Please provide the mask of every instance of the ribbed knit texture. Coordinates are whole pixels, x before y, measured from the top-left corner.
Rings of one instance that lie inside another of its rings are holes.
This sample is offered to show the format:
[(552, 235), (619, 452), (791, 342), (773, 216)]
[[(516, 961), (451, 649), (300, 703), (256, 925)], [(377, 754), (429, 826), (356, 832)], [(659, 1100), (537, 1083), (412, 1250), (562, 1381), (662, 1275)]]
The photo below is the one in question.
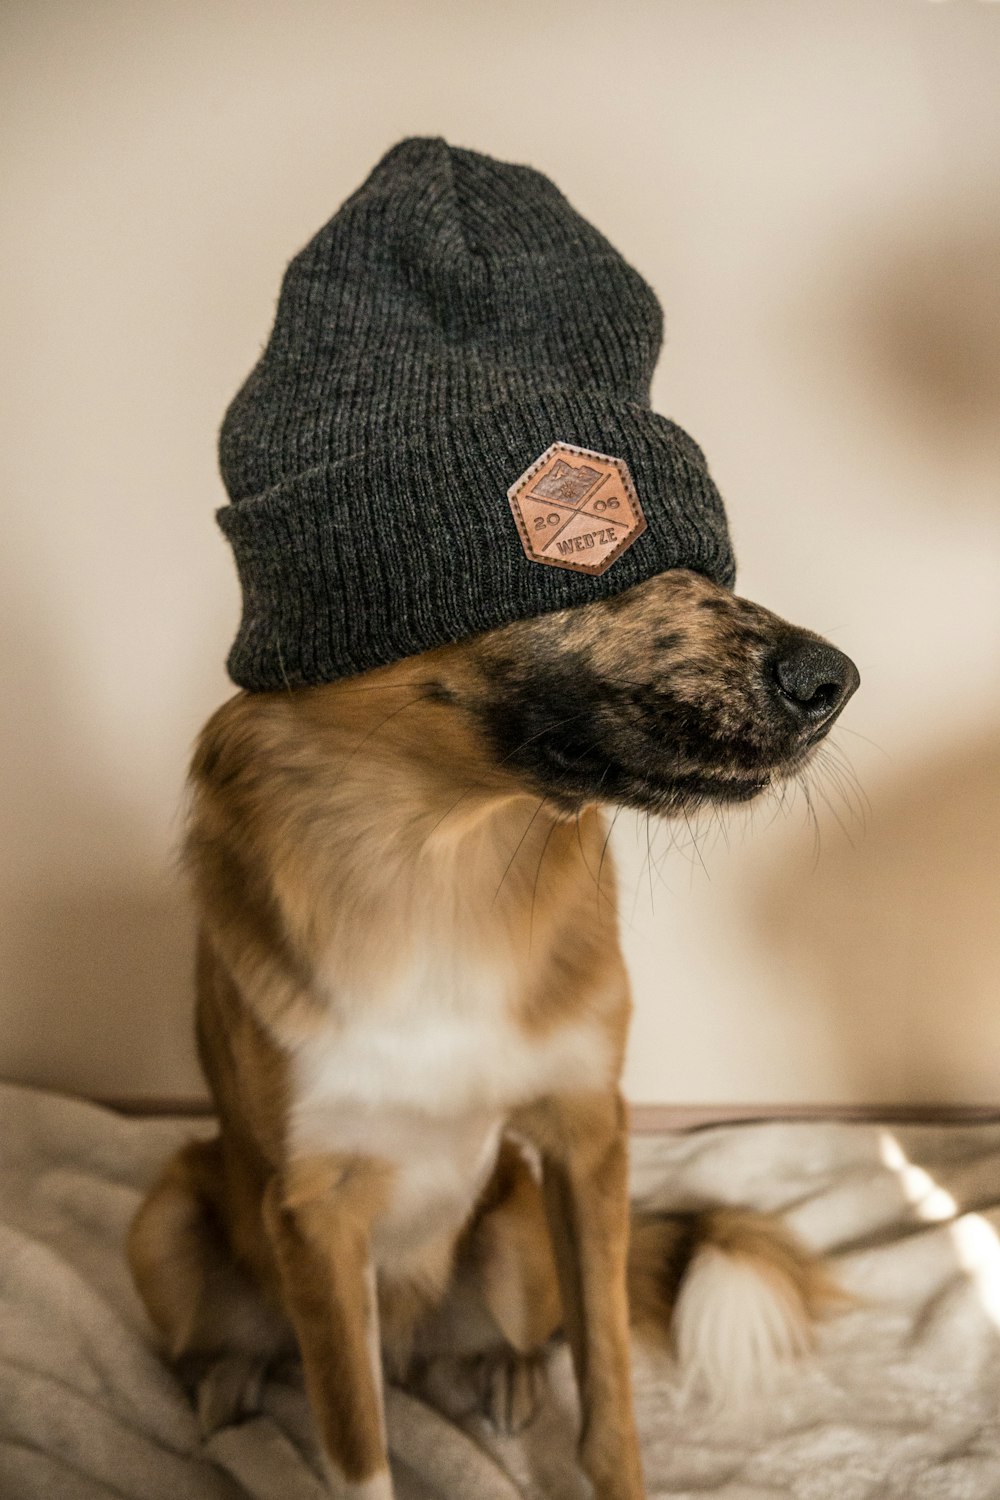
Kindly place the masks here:
[[(227, 664), (234, 682), (254, 691), (314, 684), (360, 672), (507, 622), (613, 595), (671, 567), (692, 567), (729, 586), (735, 573), (722, 504), (697, 445), (678, 427), (650, 410), (648, 389), (662, 339), (662, 312), (651, 288), (543, 175), (432, 139), (399, 143), (287, 268), (268, 346), (226, 413), (220, 437), (220, 466), (231, 502), (218, 518), (234, 549), (244, 596), (243, 620)], [(648, 530), (599, 578), (536, 563), (524, 555), (506, 491), (551, 443), (559, 441), (622, 458), (630, 468)]]

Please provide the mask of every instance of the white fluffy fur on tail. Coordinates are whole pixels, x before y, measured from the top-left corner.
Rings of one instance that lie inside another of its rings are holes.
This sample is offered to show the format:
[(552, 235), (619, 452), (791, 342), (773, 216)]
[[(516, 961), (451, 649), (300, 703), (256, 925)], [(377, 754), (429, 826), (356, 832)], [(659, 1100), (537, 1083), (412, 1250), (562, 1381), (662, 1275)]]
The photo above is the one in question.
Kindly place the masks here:
[(735, 1405), (775, 1386), (782, 1369), (812, 1350), (817, 1324), (845, 1299), (824, 1262), (800, 1242), (775, 1217), (729, 1208), (688, 1215), (641, 1215), (634, 1224), (629, 1273), (633, 1323), (638, 1334), (668, 1335), (680, 1366), (683, 1396), (707, 1397), (714, 1405)]

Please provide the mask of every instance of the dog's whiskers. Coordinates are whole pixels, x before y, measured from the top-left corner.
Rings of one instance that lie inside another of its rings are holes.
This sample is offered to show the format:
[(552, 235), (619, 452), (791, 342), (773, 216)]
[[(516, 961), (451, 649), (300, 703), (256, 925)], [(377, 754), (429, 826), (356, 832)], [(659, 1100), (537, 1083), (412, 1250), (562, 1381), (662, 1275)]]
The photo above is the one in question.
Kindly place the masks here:
[(549, 800), (547, 796), (543, 796), (536, 806), (506, 866), (493, 898), (494, 904), (499, 896), (502, 887), (534, 823), (542, 809)]
[(354, 744), (349, 752), (340, 763), (340, 773), (342, 773), (355, 757), (360, 749), (376, 735), (382, 731), (388, 723), (396, 718), (406, 710), (426, 701), (430, 701), (430, 695), (425, 692), (420, 694), (399, 706), (369, 730)]
[[(586, 711), (579, 711), (563, 719), (545, 725), (533, 735), (514, 747), (496, 762), (496, 766), (503, 766), (515, 756), (544, 734), (582, 717)], [(427, 835), (428, 841), (463, 800), (481, 788), (474, 786), (467, 788), (446, 810), (434, 824)]]
[(867, 829), (867, 818), (872, 812), (872, 804), (850, 759), (843, 747), (828, 739), (821, 748), (823, 760), (842, 788), (842, 794), (847, 802), (853, 807), (852, 796), (857, 802), (857, 815), (862, 824), (863, 829)]
[(532, 897), (529, 915), (528, 940), (528, 953), (530, 958), (532, 946), (534, 912), (542, 866), (551, 839), (557, 825), (553, 818), (550, 822), (549, 829), (543, 844), (536, 869), (532, 890)]
[(704, 859), (697, 835), (691, 824), (690, 817), (686, 809), (683, 812), (684, 821), (689, 833), (691, 844), (703, 869), (705, 875), (710, 881), (711, 877), (707, 865)]
[[(620, 915), (617, 904), (601, 889), (600, 876), (604, 858), (613, 825), (609, 829), (603, 846), (597, 876), (591, 869), (584, 850), (580, 828), (582, 809), (576, 813), (575, 819), (578, 845), (583, 866), (589, 876), (595, 883), (598, 907), (602, 896), (608, 903), (613, 914)], [(609, 761), (599, 779), (590, 800), (597, 801), (602, 787), (612, 767), (612, 762)], [(573, 764), (577, 764), (597, 747), (596, 743), (586, 746)]]
[(876, 750), (888, 760), (892, 762), (894, 757), (880, 744), (855, 730), (851, 729), (845, 725), (841, 724), (838, 727), (838, 732), (846, 734), (850, 734), (867, 744)]
[[(591, 868), (583, 846), (580, 830), (580, 818), (583, 813), (577, 812), (576, 819), (577, 839), (580, 851), (581, 861), (587, 874), (594, 883), (597, 896), (597, 903), (599, 908), (601, 897), (607, 902), (613, 914), (620, 915), (617, 905), (602, 889), (598, 877)], [(610, 828), (608, 836), (610, 837)]]
[(851, 847), (856, 847), (846, 824), (840, 816), (832, 800), (827, 794), (820, 783), (817, 776), (813, 784), (813, 790), (825, 805)]
[(596, 882), (597, 888), (597, 904), (599, 910), (601, 897), (604, 893), (602, 889), (601, 880), (604, 864), (612, 833), (622, 808), (619, 806), (611, 820), (602, 848), (598, 869)]
[(819, 859), (821, 843), (821, 832), (820, 825), (811, 796), (808, 778), (805, 772), (801, 771), (796, 774), (796, 780), (804, 795), (808, 816), (812, 822), (814, 833), (814, 849), (813, 870), (817, 867)]

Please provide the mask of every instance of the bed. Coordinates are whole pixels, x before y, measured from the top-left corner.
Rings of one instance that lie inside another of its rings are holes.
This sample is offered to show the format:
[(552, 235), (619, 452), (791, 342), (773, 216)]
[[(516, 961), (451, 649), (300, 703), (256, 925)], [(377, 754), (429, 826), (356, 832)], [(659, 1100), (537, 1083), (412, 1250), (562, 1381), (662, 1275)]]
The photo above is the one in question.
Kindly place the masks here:
[[(669, 1356), (635, 1349), (636, 1393), (650, 1500), (898, 1500), (998, 1500), (1000, 1490), (1000, 1125), (903, 1126), (779, 1121), (636, 1136), (633, 1152), (633, 1194), (652, 1203), (682, 1207), (716, 1200), (780, 1210), (807, 1241), (831, 1254), (843, 1283), (859, 1300), (824, 1329), (817, 1357), (738, 1410), (716, 1412), (700, 1396), (683, 1392)], [(53, 1093), (0, 1084), (0, 1500), (323, 1500), (309, 1415), (295, 1370), (268, 1382), (260, 1415), (202, 1441), (183, 1391), (161, 1361), (123, 1260), (122, 1239), (142, 1194), (167, 1155), (183, 1140), (213, 1130), (210, 1119), (133, 1118)], [(453, 1417), (395, 1388), (386, 1393), (391, 1453), (399, 1500), (578, 1500), (588, 1493), (573, 1464), (574, 1397), (566, 1350), (557, 1347), (551, 1357), (551, 1394), (539, 1419), (519, 1438), (498, 1438), (478, 1416)]]

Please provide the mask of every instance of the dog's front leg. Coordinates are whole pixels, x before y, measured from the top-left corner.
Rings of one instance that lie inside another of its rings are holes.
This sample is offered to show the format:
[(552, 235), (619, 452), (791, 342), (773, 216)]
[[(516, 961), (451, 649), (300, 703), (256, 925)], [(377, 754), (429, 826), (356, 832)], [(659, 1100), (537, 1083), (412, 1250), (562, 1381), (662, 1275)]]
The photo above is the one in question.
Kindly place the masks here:
[(386, 1445), (376, 1291), (370, 1255), (371, 1227), (387, 1195), (387, 1172), (380, 1164), (361, 1159), (323, 1156), (296, 1160), (270, 1182), (265, 1199), (265, 1220), (275, 1255), (286, 1309), (295, 1328), (302, 1353), (307, 1393), (324, 1448), (332, 1493), (343, 1500), (393, 1500)]
[(541, 1151), (546, 1210), (555, 1251), (566, 1333), (571, 1347), (581, 1402), (580, 1460), (599, 1500), (642, 1500), (645, 1494), (632, 1400), (629, 1325), (626, 1279), (629, 1219), (627, 1168), (627, 1131), (623, 1101), (617, 1094), (556, 1097), (534, 1110), (525, 1125)]

